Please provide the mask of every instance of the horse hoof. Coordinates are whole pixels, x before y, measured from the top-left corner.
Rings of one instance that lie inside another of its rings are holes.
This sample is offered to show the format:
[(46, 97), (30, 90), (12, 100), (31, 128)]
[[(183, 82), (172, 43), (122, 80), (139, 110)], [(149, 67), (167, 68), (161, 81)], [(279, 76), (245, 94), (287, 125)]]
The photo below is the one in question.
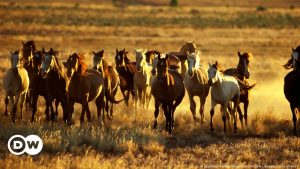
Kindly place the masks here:
[(5, 112), (5, 114), (4, 112), (5, 116), (9, 116), (10, 114), (10, 112)]
[(153, 129), (157, 129), (157, 122), (154, 122)]
[(214, 128), (212, 128), (209, 130), (213, 132), (214, 130)]

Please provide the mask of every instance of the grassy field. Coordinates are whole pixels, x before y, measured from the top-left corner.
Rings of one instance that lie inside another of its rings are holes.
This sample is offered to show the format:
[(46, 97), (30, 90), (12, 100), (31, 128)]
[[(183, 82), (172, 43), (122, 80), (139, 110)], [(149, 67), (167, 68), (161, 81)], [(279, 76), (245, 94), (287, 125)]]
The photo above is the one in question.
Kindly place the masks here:
[[(111, 5), (111, 1), (76, 1), (68, 0), (63, 2), (41, 1), (31, 1), (0, 1), (0, 79), (10, 65), (9, 50), (22, 48), (21, 41), (35, 40), (39, 49), (52, 47), (61, 51), (63, 61), (72, 52), (85, 52), (90, 66), (92, 61), (91, 51), (104, 49), (107, 60), (112, 64), (116, 48), (129, 50), (132, 60), (135, 48), (155, 49), (161, 51), (179, 51), (181, 45), (187, 41), (195, 41), (198, 49), (202, 51), (201, 62), (205, 64), (218, 60), (225, 68), (236, 67), (238, 57), (237, 51), (253, 53), (254, 57), (250, 64), (251, 82), (256, 82), (257, 86), (251, 91), (249, 113), (249, 126), (243, 130), (239, 126), (238, 134), (223, 133), (220, 113), (216, 113), (214, 118), (217, 131), (209, 132), (209, 121), (210, 95), (207, 99), (205, 110), (206, 123), (202, 125), (194, 123), (189, 108), (189, 102), (186, 96), (175, 114), (175, 130), (171, 136), (164, 132), (164, 115), (160, 112), (158, 132), (151, 129), (154, 117), (153, 102), (149, 110), (134, 112), (133, 105), (126, 107), (123, 102), (116, 106), (113, 121), (106, 120), (105, 128), (99, 128), (96, 121), (79, 126), (80, 105), (75, 105), (75, 125), (70, 127), (59, 121), (53, 127), (45, 121), (44, 110), (44, 100), (40, 98), (36, 123), (30, 124), (30, 112), (25, 112), (24, 120), (18, 119), (16, 126), (10, 125), (10, 118), (4, 116), (4, 90), (0, 90), (0, 126), (0, 168), (137, 168), (221, 168), (246, 167), (261, 168), (267, 166), (300, 168), (300, 139), (292, 133), (292, 115), (283, 93), (283, 79), (287, 71), (282, 66), (290, 56), (292, 48), (300, 44), (300, 4), (297, 0), (243, 1), (232, 0), (220, 1), (180, 1), (181, 6), (173, 8), (168, 6), (168, 1), (149, 0), (129, 1), (124, 4)], [(40, 155), (34, 156), (13, 156), (7, 149), (7, 141), (13, 134), (37, 134), (44, 140), (44, 147)], [(90, 103), (91, 110), (95, 113), (95, 105)], [(119, 92), (118, 98), (122, 98)]]

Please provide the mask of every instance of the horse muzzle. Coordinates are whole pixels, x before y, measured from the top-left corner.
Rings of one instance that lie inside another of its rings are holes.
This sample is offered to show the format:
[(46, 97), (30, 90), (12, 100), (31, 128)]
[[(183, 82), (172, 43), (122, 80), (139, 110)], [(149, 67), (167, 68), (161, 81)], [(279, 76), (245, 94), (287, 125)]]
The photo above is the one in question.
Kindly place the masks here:
[(156, 71), (157, 70), (153, 69), (151, 71), (152, 76), (156, 76)]
[(40, 72), (39, 70), (39, 74), (42, 78), (46, 78), (47, 74), (46, 72), (41, 70)]
[(209, 79), (208, 82), (209, 86), (213, 86), (215, 82), (213, 79)]
[(189, 70), (188, 73), (189, 77), (193, 77), (193, 71)]
[(248, 72), (246, 73), (245, 74), (245, 78), (248, 79), (250, 78), (250, 73)]

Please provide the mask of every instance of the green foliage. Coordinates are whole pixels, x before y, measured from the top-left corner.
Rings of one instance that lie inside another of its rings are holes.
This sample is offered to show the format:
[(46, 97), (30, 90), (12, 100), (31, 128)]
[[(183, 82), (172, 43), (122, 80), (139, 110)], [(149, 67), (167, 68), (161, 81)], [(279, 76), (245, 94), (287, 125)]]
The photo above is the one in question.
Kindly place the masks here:
[(256, 10), (259, 11), (266, 11), (267, 9), (267, 7), (263, 6), (257, 6)]
[(178, 6), (179, 2), (178, 1), (180, 0), (170, 0), (170, 6)]

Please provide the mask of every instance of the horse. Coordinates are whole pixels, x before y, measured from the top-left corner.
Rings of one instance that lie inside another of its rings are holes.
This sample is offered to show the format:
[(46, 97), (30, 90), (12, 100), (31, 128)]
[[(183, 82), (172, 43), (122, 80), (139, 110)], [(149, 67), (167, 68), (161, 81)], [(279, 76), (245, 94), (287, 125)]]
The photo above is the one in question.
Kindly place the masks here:
[(136, 64), (135, 62), (131, 62), (127, 56), (128, 52), (124, 49), (119, 51), (120, 50), (116, 49), (116, 53), (115, 58), (116, 69), (119, 75), (120, 81), (120, 88), (122, 93), (124, 97), (125, 104), (128, 105), (128, 103), (130, 95), (131, 94), (133, 99), (135, 97), (134, 92), (134, 82), (133, 77), (134, 79), (134, 74), (136, 71)]
[[(168, 68), (179, 73), (180, 75), (181, 73), (181, 64), (180, 59), (174, 55), (166, 54), (165, 54), (167, 56)], [(154, 58), (152, 62), (152, 71), (151, 69), (152, 76), (155, 76), (156, 74), (157, 64), (159, 60), (158, 57), (159, 55), (163, 55), (159, 52), (157, 51), (153, 51), (155, 52), (153, 53), (155, 57)]]
[(177, 106), (181, 103), (183, 99), (185, 94), (185, 90), (183, 80), (181, 76), (177, 71), (171, 70), (170, 71), (167, 59), (168, 61), (168, 55), (159, 54), (161, 55), (158, 55), (157, 70), (157, 74), (155, 78), (153, 80), (151, 86), (151, 92), (155, 100), (155, 109), (154, 114), (155, 118), (153, 128), (157, 128), (157, 119), (159, 112), (159, 108), (161, 104), (163, 108), (166, 121), (166, 128), (165, 128), (168, 133), (171, 134), (173, 129), (174, 129), (174, 113), (176, 109)]
[(200, 52), (198, 51), (196, 55), (196, 53), (192, 53), (192, 54), (188, 56), (187, 63), (188, 61), (188, 67), (187, 72), (185, 76), (184, 83), (188, 93), (190, 104), (190, 109), (192, 113), (194, 120), (194, 121), (198, 122), (200, 121), (196, 116), (196, 104), (194, 100), (194, 96), (198, 96), (200, 100), (200, 109), (199, 111), (201, 119), (201, 122), (203, 125), (204, 121), (204, 107), (209, 91), (210, 87), (208, 83), (208, 79), (207, 68), (200, 64)]
[(146, 62), (152, 65), (153, 63), (154, 58), (155, 60), (155, 53), (157, 53), (157, 51), (153, 50), (149, 50), (145, 52), (146, 60)]
[[(109, 119), (113, 119), (113, 104), (117, 102), (111, 101), (110, 101), (109, 96), (109, 94), (114, 101), (117, 92), (119, 84), (120, 86), (120, 81), (118, 73), (116, 69), (112, 66), (108, 65), (107, 61), (104, 58), (104, 50), (100, 50), (102, 51), (96, 52), (93, 51), (94, 56), (93, 59), (93, 65), (94, 63), (93, 69), (98, 70), (101, 74), (104, 79), (105, 89), (105, 96), (106, 98), (105, 109), (107, 113), (107, 116)], [(110, 110), (110, 114), (108, 114), (108, 113)], [(109, 105), (110, 102), (110, 106)]]
[(300, 47), (299, 45), (296, 49), (292, 48), (292, 50), (291, 59), (283, 66), (287, 69), (293, 69), (292, 71), (287, 74), (284, 78), (284, 93), (287, 100), (289, 101), (291, 110), (292, 111), (293, 131), (296, 135), (297, 133), (297, 112), (299, 115), (300, 101), (300, 87), (299, 89), (300, 83), (300, 60), (299, 56), (300, 52)]
[(45, 79), (46, 81), (47, 100), (48, 100), (50, 106), (51, 116), (52, 125), (55, 118), (55, 114), (53, 106), (54, 99), (60, 102), (63, 109), (63, 121), (67, 123), (67, 108), (66, 110), (67, 102), (67, 89), (69, 80), (65, 73), (62, 63), (60, 62), (58, 58), (59, 52), (54, 50), (51, 47), (48, 52), (44, 51), (44, 56), (42, 59), (42, 64), (40, 72), (41, 77)]
[[(25, 43), (22, 40), (22, 45), (23, 45), (22, 49), (23, 61), (23, 66), (26, 70), (28, 74), (30, 82), (37, 76), (37, 71), (36, 73), (33, 67), (33, 57), (37, 50), (36, 51), (36, 46), (34, 41), (30, 40)], [(31, 94), (32, 88), (32, 84), (30, 83), (29, 85), (29, 89), (27, 93), (26, 100), (26, 108), (27, 110), (30, 106), (31, 108), (32, 100)]]
[(50, 120), (49, 115), (49, 108), (50, 104), (48, 99), (46, 87), (46, 79), (42, 78), (42, 77), (39, 72), (40, 72), (42, 64), (42, 59), (44, 56), (44, 50), (42, 51), (38, 51), (34, 53), (33, 58), (33, 66), (34, 72), (38, 73), (33, 77), (31, 83), (30, 81), (32, 104), (31, 102), (32, 109), (32, 113), (31, 122), (34, 122), (35, 117), (34, 117), (37, 110), (37, 101), (39, 96), (43, 96), (45, 100), (46, 104), (45, 112), (46, 116), (46, 120), (48, 121)]
[(135, 108), (137, 108), (138, 100), (142, 106), (148, 108), (151, 97), (151, 83), (152, 77), (151, 72), (152, 68), (152, 64), (148, 63), (146, 60), (146, 56), (147, 50), (137, 49), (135, 50), (136, 54), (136, 64), (137, 70), (134, 74), (134, 82), (135, 102)]
[(240, 103), (243, 103), (244, 105), (244, 116), (242, 113), (240, 106), (238, 105), (237, 109), (239, 116), (240, 121), (242, 126), (244, 126), (243, 119), (245, 120), (245, 124), (247, 127), (247, 123), (249, 100), (249, 91), (257, 84), (254, 84), (250, 85), (248, 81), (246, 80), (250, 78), (249, 68), (249, 64), (250, 60), (253, 56), (251, 53), (247, 52), (246, 52), (242, 54), (238, 51), (239, 61), (237, 67), (238, 68), (230, 68), (224, 71), (224, 74), (233, 76), (237, 78), (240, 85)]
[(214, 108), (217, 104), (221, 104), (222, 119), (224, 124), (224, 132), (226, 132), (226, 115), (228, 115), (228, 119), (229, 129), (230, 127), (230, 117), (228, 112), (228, 108), (229, 102), (233, 102), (233, 108), (230, 112), (231, 117), (233, 117), (234, 129), (235, 133), (237, 129), (236, 116), (235, 117), (237, 107), (239, 103), (240, 93), (240, 88), (237, 80), (232, 76), (224, 75), (222, 72), (220, 64), (216, 61), (216, 63), (214, 64), (209, 64), (208, 74), (209, 80), (208, 79), (209, 84), (211, 87), (211, 108), (210, 112), (211, 118), (210, 122), (211, 130), (212, 131), (214, 130), (213, 123)]
[[(104, 105), (105, 107), (104, 98), (105, 94), (104, 90), (104, 81), (103, 77), (99, 71), (92, 69), (87, 69), (87, 63), (86, 65), (84, 54), (80, 54), (74, 53), (68, 57), (67, 64), (67, 76), (71, 79), (68, 88), (68, 113), (70, 121), (74, 110), (74, 103), (79, 103), (82, 105), (82, 109), (80, 119), (81, 125), (84, 121), (84, 115), (87, 111), (87, 117), (88, 121), (91, 121), (91, 115), (88, 103), (95, 100), (97, 111), (98, 121), (101, 123), (100, 119), (102, 110), (104, 114)], [(102, 116), (102, 120), (104, 123), (104, 116)]]
[(179, 52), (171, 52), (167, 53), (169, 55), (173, 55), (179, 58), (180, 59), (181, 67), (181, 73), (182, 77), (186, 77), (185, 76), (187, 69), (188, 65), (187, 64), (188, 53), (196, 53), (196, 46), (194, 42), (186, 42), (181, 48)]
[(11, 58), (10, 56), (11, 62), (11, 66), (6, 72), (3, 78), (3, 87), (5, 91), (5, 115), (8, 115), (8, 111), (7, 109), (9, 101), (11, 103), (12, 111), (12, 123), (15, 123), (15, 119), (17, 108), (18, 103), (20, 100), (20, 110), (21, 120), (23, 115), (22, 114), (24, 102), (26, 98), (26, 94), (28, 90), (29, 86), (29, 82), (30, 82), (28, 74), (25, 68), (22, 67), (21, 59), (21, 52), (17, 50), (18, 51), (12, 52), (10, 52)]

